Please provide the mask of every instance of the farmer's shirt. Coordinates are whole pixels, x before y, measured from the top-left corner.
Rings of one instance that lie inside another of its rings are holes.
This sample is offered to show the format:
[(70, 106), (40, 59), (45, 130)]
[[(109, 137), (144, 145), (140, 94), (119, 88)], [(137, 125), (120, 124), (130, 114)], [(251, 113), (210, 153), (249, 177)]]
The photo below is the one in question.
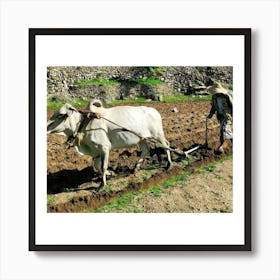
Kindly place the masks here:
[(216, 111), (217, 119), (221, 122), (225, 120), (230, 121), (232, 120), (232, 104), (227, 95), (225, 94), (217, 93), (219, 94), (214, 94), (212, 98), (212, 105), (210, 113), (211, 114), (213, 115)]

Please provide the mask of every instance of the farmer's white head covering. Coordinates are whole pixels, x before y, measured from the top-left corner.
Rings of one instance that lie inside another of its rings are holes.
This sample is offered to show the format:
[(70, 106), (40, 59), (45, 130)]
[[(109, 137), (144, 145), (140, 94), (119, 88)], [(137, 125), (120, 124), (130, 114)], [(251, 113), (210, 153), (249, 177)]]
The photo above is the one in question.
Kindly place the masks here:
[(213, 81), (213, 85), (207, 88), (210, 94), (214, 95), (213, 96), (212, 98), (214, 98), (222, 94), (228, 97), (228, 98), (232, 105), (233, 103), (233, 98), (232, 91), (223, 87), (219, 82), (215, 81)]
[(209, 93), (214, 94), (222, 93), (223, 94), (228, 94), (229, 90), (223, 87), (219, 82), (215, 81), (213, 81), (213, 85), (208, 88)]

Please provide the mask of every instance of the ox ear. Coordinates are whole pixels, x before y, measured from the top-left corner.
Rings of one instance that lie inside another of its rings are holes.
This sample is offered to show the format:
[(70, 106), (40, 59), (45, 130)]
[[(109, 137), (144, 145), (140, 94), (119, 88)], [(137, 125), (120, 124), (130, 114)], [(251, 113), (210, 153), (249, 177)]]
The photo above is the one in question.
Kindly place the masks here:
[(93, 103), (93, 105), (97, 107), (103, 107), (103, 105), (101, 101), (99, 100)]
[(92, 100), (90, 101), (90, 105), (92, 105), (98, 107), (103, 107), (103, 105), (101, 101), (101, 100), (94, 99), (96, 100)]
[(67, 113), (67, 115), (70, 115), (74, 112), (78, 112), (78, 110), (76, 109), (71, 105), (67, 103), (65, 105)]

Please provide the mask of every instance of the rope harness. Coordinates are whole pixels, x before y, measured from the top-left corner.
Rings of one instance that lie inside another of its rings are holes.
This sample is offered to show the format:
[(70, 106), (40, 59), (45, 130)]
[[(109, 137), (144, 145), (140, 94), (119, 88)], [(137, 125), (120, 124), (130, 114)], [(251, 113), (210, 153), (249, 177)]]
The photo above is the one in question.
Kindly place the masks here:
[[(82, 132), (83, 127), (87, 127), (86, 126), (91, 120), (95, 118), (99, 119), (103, 119), (106, 121), (111, 123), (120, 128), (121, 128), (122, 131), (127, 132), (133, 133), (135, 135), (140, 138), (140, 141), (144, 140), (149, 140), (154, 142), (154, 144), (158, 144), (159, 142), (154, 138), (144, 138), (135, 132), (124, 127), (106, 118), (101, 116), (100, 113), (87, 110), (79, 110), (79, 114), (80, 112), (84, 118), (82, 120), (78, 125), (78, 127), (75, 134), (74, 132), (73, 135), (69, 136), (66, 142), (68, 145), (66, 149), (70, 149), (69, 148), (74, 146), (75, 144), (80, 145), (81, 142), (84, 136), (84, 132)], [(168, 150), (174, 152), (179, 155), (186, 155), (185, 152), (175, 149), (173, 149), (169, 147)], [(163, 147), (161, 147), (165, 149), (167, 148)], [(198, 147), (194, 148), (197, 149)], [(161, 142), (160, 145), (162, 145)]]
[(83, 136), (82, 128), (86, 126), (90, 121), (91, 120), (95, 118), (100, 118), (100, 114), (85, 110), (83, 111), (80, 110), (79, 113), (82, 114), (82, 120), (77, 124), (77, 128), (76, 131), (74, 131), (72, 135), (71, 135), (67, 138), (66, 142), (68, 145), (66, 149), (68, 149), (76, 144), (76, 142), (79, 146), (81, 141), (82, 140), (84, 135)]
[(106, 118), (101, 116), (100, 113), (87, 110), (79, 110), (79, 113), (82, 114), (83, 118), (81, 122), (79, 122), (76, 130), (73, 134), (68, 137), (66, 143), (68, 144), (67, 149), (74, 146), (77, 143), (79, 146), (84, 136), (84, 134), (82, 131), (88, 124), (90, 121), (96, 118), (99, 119), (104, 119), (104, 120), (113, 124), (118, 127), (123, 131), (132, 133), (138, 137), (142, 140), (144, 138), (139, 135), (133, 131), (130, 130)]

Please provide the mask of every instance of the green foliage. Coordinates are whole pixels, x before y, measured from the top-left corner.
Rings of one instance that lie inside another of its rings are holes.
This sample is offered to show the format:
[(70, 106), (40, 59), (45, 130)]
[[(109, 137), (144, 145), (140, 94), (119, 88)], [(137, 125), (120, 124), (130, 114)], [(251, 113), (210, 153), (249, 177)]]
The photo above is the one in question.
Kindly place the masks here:
[(56, 202), (56, 198), (52, 195), (47, 195), (47, 204), (54, 204)]
[[(87, 105), (89, 101), (90, 100), (76, 99), (74, 100), (68, 100), (67, 102), (71, 104), (72, 106), (76, 107), (76, 108), (88, 106)], [(65, 104), (65, 102), (49, 100), (47, 100), (47, 109), (55, 109), (59, 108)]]
[(162, 73), (163, 69), (163, 67), (148, 67), (148, 71), (151, 73), (152, 77), (156, 77), (160, 75)]
[(158, 85), (163, 83), (162, 81), (158, 79), (148, 78), (141, 78), (143, 79), (139, 79), (135, 80), (136, 82), (140, 84), (151, 85)]
[[(169, 102), (167, 103), (176, 102), (182, 102), (187, 101), (185, 102), (192, 101), (207, 101), (211, 100), (211, 96), (199, 96), (181, 95), (173, 95), (171, 96), (163, 96), (163, 102)], [(120, 100), (115, 100), (110, 103), (110, 104), (115, 105), (119, 105), (127, 103), (146, 103), (147, 101), (147, 99), (143, 97), (137, 97), (139, 98)], [(150, 93), (153, 94), (162, 94), (158, 92), (153, 92), (155, 93)]]
[(151, 176), (152, 172), (149, 170), (143, 170), (141, 176), (143, 180), (145, 180), (149, 178)]
[(202, 167), (198, 169), (199, 174), (200, 173), (209, 172), (213, 172), (216, 167), (216, 166), (215, 164), (210, 162), (211, 163), (209, 163)]
[(142, 195), (147, 195), (151, 194), (156, 197), (160, 197), (162, 194), (163, 190), (169, 187), (178, 182), (186, 180), (186, 178), (191, 174), (188, 172), (184, 172), (182, 173), (174, 176), (166, 181), (153, 186), (146, 189), (143, 189), (133, 193), (129, 193), (122, 195), (122, 197), (113, 200), (108, 203), (107, 204), (96, 209), (91, 211), (92, 212), (102, 213), (127, 212), (142, 213), (142, 210), (138, 208), (136, 209), (130, 209), (130, 204), (132, 201), (141, 199)]
[(115, 100), (110, 103), (112, 105), (119, 105), (129, 103), (144, 103), (148, 100), (147, 99), (143, 97), (140, 97), (132, 99), (119, 100)]
[(74, 101), (73, 100), (72, 105), (75, 107), (84, 107), (88, 105), (89, 101), (89, 100), (78, 99)]
[(105, 213), (114, 212), (123, 212), (125, 208), (129, 205), (129, 203), (135, 196), (135, 194), (129, 193), (128, 194), (124, 194), (122, 197), (115, 199), (111, 201), (107, 204), (94, 210), (93, 212), (97, 212), (97, 213), (101, 212)]
[[(180, 94), (182, 95), (164, 96), (163, 97), (163, 101), (166, 102), (182, 102), (187, 101), (185, 102), (192, 101), (206, 101), (211, 100), (211, 96), (196, 96), (184, 95)], [(130, 103), (146, 103), (147, 99), (143, 97), (137, 97), (137, 98), (121, 100), (115, 100), (110, 103), (110, 105), (120, 105)], [(86, 107), (89, 101), (90, 100), (78, 99), (72, 99), (72, 101), (69, 97), (68, 103), (77, 108)], [(50, 109), (56, 109), (64, 105), (65, 103), (66, 102), (56, 101), (50, 99), (48, 100), (47, 101), (47, 108)], [(160, 94), (159, 92), (155, 92), (152, 94)]]
[(164, 188), (166, 188), (176, 183), (176, 182), (183, 181), (188, 177), (190, 173), (189, 172), (185, 172), (178, 175), (175, 175), (175, 176), (160, 184)]
[(89, 85), (118, 85), (119, 83), (119, 82), (115, 80), (110, 80), (110, 79), (108, 80), (94, 79), (92, 80), (76, 82), (74, 85), (78, 87), (86, 86)]
[(233, 159), (233, 155), (231, 154), (223, 156), (220, 160), (219, 158), (218, 162), (224, 163), (223, 162), (230, 159)]
[(47, 109), (55, 109), (60, 107), (63, 106), (64, 103), (62, 102), (60, 102), (48, 100), (47, 103)]
[(205, 95), (201, 96), (197, 95), (185, 95), (180, 94), (180, 95), (165, 96), (163, 97), (163, 101), (168, 102), (188, 101), (210, 101), (212, 97), (210, 96), (212, 95)]
[(108, 192), (112, 191), (112, 188), (110, 186), (106, 185), (104, 188), (105, 193), (106, 192)]
[(150, 191), (153, 195), (159, 197), (157, 196), (161, 196), (161, 190), (160, 186), (156, 185), (158, 186), (154, 186), (149, 189)]

